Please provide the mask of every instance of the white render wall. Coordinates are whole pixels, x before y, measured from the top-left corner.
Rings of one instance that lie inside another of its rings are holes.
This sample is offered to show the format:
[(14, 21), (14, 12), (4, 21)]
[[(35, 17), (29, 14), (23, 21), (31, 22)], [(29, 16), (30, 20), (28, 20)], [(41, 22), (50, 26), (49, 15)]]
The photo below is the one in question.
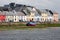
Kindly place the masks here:
[(13, 16), (14, 18), (14, 22), (19, 22), (19, 16)]
[(48, 21), (49, 21), (53, 22), (54, 20), (53, 16), (49, 16), (51, 17), (48, 17)]
[(19, 16), (19, 20), (26, 21), (27, 21), (27, 16)]
[(6, 20), (4, 21), (9, 22), (11, 19), (13, 22), (14, 18), (13, 16), (6, 16)]
[[(19, 20), (26, 21), (28, 21), (31, 19), (26, 16), (6, 16), (6, 22), (9, 22), (9, 20), (13, 20), (15, 22), (19, 22)], [(35, 16), (30, 18), (33, 18), (33, 21), (45, 22), (46, 21), (52, 21), (53, 23), (53, 17), (52, 16), (48, 16), (47, 19), (45, 19), (41, 16)], [(28, 19), (29, 19), (29, 20), (28, 20)]]
[[(49, 15), (45, 13), (45, 12), (40, 15), (41, 16), (36, 16), (32, 13), (29, 17), (29, 14), (28, 16), (21, 14), (23, 13), (17, 12), (16, 13), (12, 11), (7, 12), (9, 11), (2, 11), (4, 12), (0, 12), (0, 14), (6, 15), (6, 20), (4, 21), (9, 22), (11, 20), (14, 22), (19, 22), (19, 20), (26, 21), (31, 21), (29, 20), (33, 18), (33, 21), (37, 21), (42, 22), (49, 21), (53, 22), (54, 20), (54, 18), (58, 20), (58, 19), (53, 16), (47, 16)], [(54, 15), (57, 16), (59, 15)], [(19, 15), (16, 15), (17, 14)]]
[[(36, 16), (32, 17), (23, 16), (19, 16), (19, 20), (26, 21), (29, 21), (31, 19), (29, 18), (33, 18), (33, 21), (38, 21), (42, 22), (47, 21), (53, 21), (53, 17), (51, 16), (47, 17), (47, 19), (46, 19), (41, 16)], [(29, 19), (29, 20), (28, 20), (28, 19)]]

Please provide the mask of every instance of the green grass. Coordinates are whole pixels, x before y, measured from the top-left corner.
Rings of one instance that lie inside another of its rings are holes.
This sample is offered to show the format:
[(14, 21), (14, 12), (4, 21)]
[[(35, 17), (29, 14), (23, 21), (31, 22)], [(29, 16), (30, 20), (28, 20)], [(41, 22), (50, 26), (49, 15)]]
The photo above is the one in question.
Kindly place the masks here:
[(22, 23), (18, 23), (16, 24), (0, 24), (0, 30), (12, 30), (19, 29), (23, 29), (34, 28), (41, 28), (52, 27), (60, 27), (60, 24), (56, 23), (58, 24), (47, 24), (49, 23), (43, 24), (36, 24), (36, 26), (25, 26), (27, 25)]

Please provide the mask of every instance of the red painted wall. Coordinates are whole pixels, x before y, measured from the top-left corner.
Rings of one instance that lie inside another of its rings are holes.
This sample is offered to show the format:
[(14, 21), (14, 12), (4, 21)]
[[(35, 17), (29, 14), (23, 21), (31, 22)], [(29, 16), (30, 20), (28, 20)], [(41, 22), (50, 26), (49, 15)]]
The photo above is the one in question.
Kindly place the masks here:
[(5, 15), (0, 15), (0, 22), (4, 21), (6, 17)]

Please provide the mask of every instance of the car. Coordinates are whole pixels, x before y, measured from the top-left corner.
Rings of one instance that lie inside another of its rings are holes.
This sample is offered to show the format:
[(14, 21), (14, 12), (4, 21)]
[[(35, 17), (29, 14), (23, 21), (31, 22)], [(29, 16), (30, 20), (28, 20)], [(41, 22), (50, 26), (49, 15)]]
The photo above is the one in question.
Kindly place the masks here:
[(29, 22), (25, 25), (30, 26), (35, 26), (37, 24), (34, 22)]

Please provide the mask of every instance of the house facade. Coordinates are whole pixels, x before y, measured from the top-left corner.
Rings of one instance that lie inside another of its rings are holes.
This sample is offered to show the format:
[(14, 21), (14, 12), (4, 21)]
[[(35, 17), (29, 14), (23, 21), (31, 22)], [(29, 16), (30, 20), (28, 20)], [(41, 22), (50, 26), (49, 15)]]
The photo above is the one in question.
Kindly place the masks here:
[(0, 15), (0, 22), (5, 22), (5, 20), (6, 16), (4, 15)]
[(59, 21), (58, 14), (59, 13), (54, 12), (53, 17), (54, 21), (57, 22)]
[(14, 18), (14, 22), (19, 22), (19, 16), (13, 16)]
[(0, 6), (0, 22), (5, 22), (3, 21), (8, 22), (26, 22), (32, 20), (32, 21), (41, 22), (58, 22), (59, 20), (58, 21), (59, 17), (58, 19), (58, 13), (54, 12), (52, 12), (52, 11), (47, 9), (43, 10), (39, 10), (38, 12), (38, 8), (36, 11), (36, 8), (31, 6), (22, 5), (18, 4), (14, 4), (14, 2), (12, 6), (12, 4), (6, 5), (3, 7), (1, 8)]
[(5, 20), (6, 19), (5, 21), (8, 22), (14, 22), (14, 16), (6, 16)]
[[(39, 16), (35, 16), (35, 15), (36, 14), (32, 13), (29, 15), (24, 15), (20, 14), (22, 12), (18, 13), (20, 12), (15, 12), (19, 14), (18, 15), (15, 15), (12, 11), (11, 13), (13, 14), (8, 13), (10, 12), (5, 12), (5, 15), (4, 12), (1, 12), (0, 15), (0, 22), (22, 22), (20, 21), (25, 22), (32, 20), (38, 22), (56, 22), (54, 21), (58, 22), (58, 14), (56, 13), (53, 14), (53, 16), (48, 16), (48, 14), (47, 13), (43, 13)], [(2, 13), (4, 14), (1, 14)]]

